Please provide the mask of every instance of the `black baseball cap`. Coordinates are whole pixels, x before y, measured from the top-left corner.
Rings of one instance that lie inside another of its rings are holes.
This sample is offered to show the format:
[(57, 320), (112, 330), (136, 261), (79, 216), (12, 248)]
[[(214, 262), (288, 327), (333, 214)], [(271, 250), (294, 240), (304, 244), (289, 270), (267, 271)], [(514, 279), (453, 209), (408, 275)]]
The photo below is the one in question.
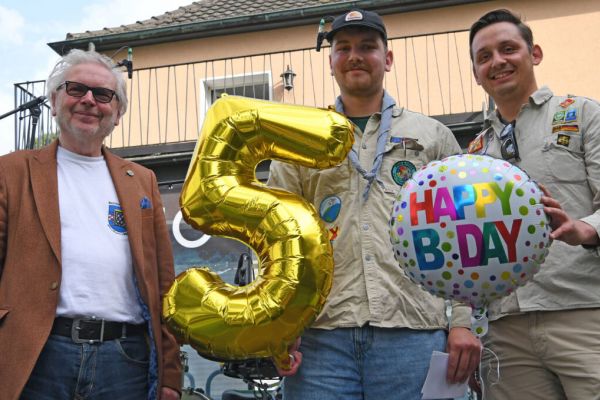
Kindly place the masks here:
[(387, 34), (385, 26), (382, 19), (377, 13), (358, 9), (354, 9), (334, 19), (331, 27), (331, 31), (327, 32), (326, 39), (331, 43), (335, 34), (342, 29), (355, 26), (369, 28), (375, 30), (381, 34), (384, 42), (387, 40)]

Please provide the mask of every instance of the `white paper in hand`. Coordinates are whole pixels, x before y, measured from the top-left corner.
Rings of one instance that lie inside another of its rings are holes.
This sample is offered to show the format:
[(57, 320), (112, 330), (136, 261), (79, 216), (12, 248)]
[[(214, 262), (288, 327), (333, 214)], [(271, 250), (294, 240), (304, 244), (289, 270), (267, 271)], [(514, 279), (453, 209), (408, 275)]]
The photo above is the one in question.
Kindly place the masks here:
[(445, 399), (463, 397), (467, 392), (468, 387), (467, 382), (456, 384), (449, 384), (446, 379), (448, 362), (448, 354), (443, 352), (433, 351), (431, 359), (429, 369), (422, 391), (422, 399)]

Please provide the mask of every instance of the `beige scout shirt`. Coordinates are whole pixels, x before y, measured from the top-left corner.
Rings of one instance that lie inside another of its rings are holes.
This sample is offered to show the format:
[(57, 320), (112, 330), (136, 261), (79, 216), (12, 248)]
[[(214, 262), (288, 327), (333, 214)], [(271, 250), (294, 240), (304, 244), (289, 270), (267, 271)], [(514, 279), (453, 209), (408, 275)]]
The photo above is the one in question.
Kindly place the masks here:
[[(400, 187), (393, 179), (393, 170), (395, 163), (408, 160), (417, 169), (431, 161), (462, 152), (451, 132), (440, 123), (423, 115), (398, 108), (393, 108), (391, 130), (379, 175), (385, 187), (373, 182), (366, 203), (362, 200), (366, 181), (355, 169), (348, 158), (339, 166), (324, 170), (317, 170), (274, 161), (271, 165), (269, 185), (280, 187), (300, 195), (312, 203), (323, 218), (322, 205), (335, 204), (341, 205), (341, 210), (336, 219), (325, 217), (323, 221), (330, 234), (333, 246), (335, 263), (333, 285), (323, 310), (312, 327), (327, 329), (342, 327), (360, 327), (367, 323), (380, 327), (406, 327), (416, 329), (438, 329), (447, 327), (444, 300), (433, 296), (410, 281), (399, 267), (395, 259), (388, 230), (393, 202)], [(368, 171), (372, 168), (375, 153), (381, 114), (377, 113), (369, 119), (364, 134), (356, 127), (355, 144), (361, 165)], [(470, 308), (463, 305), (454, 305), (452, 326), (470, 327)]]
[[(516, 120), (515, 133), (521, 160), (512, 162), (528, 173), (533, 180), (544, 184), (571, 217), (587, 222), (600, 232), (600, 105), (592, 100), (580, 97), (555, 97), (548, 87), (543, 87), (531, 95), (529, 103), (523, 106)], [(581, 246), (571, 246), (556, 240), (551, 246), (548, 256), (533, 280), (506, 298), (493, 302), (489, 309), (491, 320), (507, 314), (541, 310), (558, 310), (600, 307), (600, 261), (598, 249), (587, 249)], [(480, 134), (469, 147), (479, 153), (501, 158), (499, 134), (505, 125), (495, 113), (488, 119), (492, 126)]]

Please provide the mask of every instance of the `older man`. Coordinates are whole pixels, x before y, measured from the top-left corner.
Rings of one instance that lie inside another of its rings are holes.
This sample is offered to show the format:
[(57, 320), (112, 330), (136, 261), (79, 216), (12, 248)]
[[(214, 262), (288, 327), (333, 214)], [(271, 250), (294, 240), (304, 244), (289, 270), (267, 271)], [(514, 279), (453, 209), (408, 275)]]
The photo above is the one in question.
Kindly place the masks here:
[(488, 399), (599, 399), (600, 389), (600, 279), (599, 268), (600, 196), (600, 106), (595, 100), (574, 96), (555, 96), (548, 87), (538, 88), (534, 68), (544, 59), (541, 47), (534, 43), (531, 29), (509, 10), (494, 10), (484, 15), (471, 26), (470, 43), (474, 74), (477, 81), (494, 100), (498, 108), (487, 121), (489, 127), (470, 144), (469, 151), (506, 159), (526, 170), (533, 179), (543, 184), (554, 197), (542, 197), (546, 212), (550, 215), (553, 229), (551, 238), (556, 239), (542, 268), (532, 281), (490, 308), (490, 330), (484, 341), (499, 358), (500, 380), (498, 384), (489, 384), (498, 377), (488, 373), (489, 363), (484, 363), (485, 394)]
[(58, 62), (48, 79), (48, 94), (60, 131), (59, 139), (46, 148), (9, 154), (0, 158), (0, 398), (5, 399), (65, 400), (74, 398), (122, 400), (156, 399), (169, 400), (179, 398), (181, 375), (177, 344), (160, 320), (161, 296), (170, 286), (174, 274), (171, 248), (155, 176), (150, 170), (112, 155), (101, 143), (112, 132), (127, 108), (125, 81), (111, 60), (93, 51), (73, 50)]

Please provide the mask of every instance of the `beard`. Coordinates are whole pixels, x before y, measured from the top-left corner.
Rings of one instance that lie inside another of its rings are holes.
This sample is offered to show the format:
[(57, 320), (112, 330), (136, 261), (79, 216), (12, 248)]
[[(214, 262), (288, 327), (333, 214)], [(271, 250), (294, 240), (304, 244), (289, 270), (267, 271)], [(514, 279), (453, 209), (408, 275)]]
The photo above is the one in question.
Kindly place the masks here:
[(69, 117), (73, 118), (73, 114), (66, 111), (60, 106), (56, 105), (56, 114), (55, 118), (58, 126), (59, 126), (61, 134), (66, 134), (70, 136), (78, 142), (89, 142), (97, 140), (101, 142), (113, 131), (116, 125), (116, 117), (113, 117), (107, 120), (103, 115), (99, 120), (98, 125), (94, 126), (84, 127), (78, 126), (70, 121), (69, 122)]

